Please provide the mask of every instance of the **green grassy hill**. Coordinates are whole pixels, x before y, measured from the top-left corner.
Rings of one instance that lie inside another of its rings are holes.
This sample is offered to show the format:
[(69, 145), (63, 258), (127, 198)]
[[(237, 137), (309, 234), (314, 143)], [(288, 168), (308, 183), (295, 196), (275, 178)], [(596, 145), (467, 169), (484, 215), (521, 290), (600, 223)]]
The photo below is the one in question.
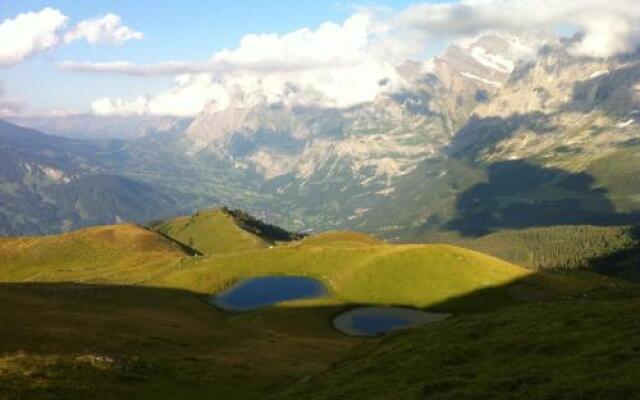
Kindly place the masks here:
[[(0, 241), (0, 374), (0, 398), (56, 399), (61, 398), (197, 399), (204, 398), (262, 399), (304, 381), (311, 383), (362, 345), (374, 346), (378, 339), (352, 338), (339, 333), (332, 326), (331, 319), (352, 306), (390, 304), (451, 311), (462, 328), (455, 335), (472, 335), (480, 320), (492, 321), (492, 314), (569, 301), (579, 302), (598, 293), (624, 290), (623, 284), (589, 274), (556, 274), (532, 271), (481, 253), (449, 245), (392, 245), (356, 232), (331, 232), (273, 246), (239, 227), (229, 214), (218, 211), (196, 217), (190, 226), (185, 218), (167, 222), (175, 239), (182, 238), (175, 232), (203, 235), (207, 240), (196, 237), (192, 246), (209, 255), (192, 256), (189, 249), (152, 230), (133, 225), (104, 226), (76, 231), (61, 236), (5, 238)], [(325, 298), (290, 302), (243, 314), (228, 314), (208, 304), (207, 297), (243, 278), (276, 274), (313, 276), (325, 282), (330, 292)], [(515, 321), (523, 331), (531, 324), (543, 324), (539, 317)], [(444, 333), (434, 345), (445, 346)], [(506, 336), (495, 337), (499, 344)]]
[[(305, 241), (267, 249), (189, 260), (182, 263), (180, 267), (158, 278), (154, 283), (161, 286), (182, 288), (205, 294), (217, 291), (242, 278), (265, 275), (304, 275), (318, 278), (327, 284), (335, 298), (341, 302), (355, 304), (391, 304), (421, 307), (435, 306), (448, 302), (452, 309), (473, 310), (482, 309), (486, 302), (496, 306), (527, 300), (546, 298), (590, 289), (592, 284), (581, 279), (544, 273), (535, 274), (529, 270), (477, 252), (448, 245), (394, 245), (384, 244), (354, 247), (344, 246), (353, 242), (334, 242), (331, 247), (306, 246)], [(490, 293), (490, 298), (484, 299), (480, 296), (467, 304), (456, 305), (450, 300), (491, 287), (498, 288)]]
[(154, 229), (204, 254), (218, 254), (265, 248), (271, 245), (268, 241), (256, 234), (240, 227), (233, 216), (224, 209), (202, 211), (190, 216), (179, 217), (160, 224)]
[(135, 224), (123, 224), (103, 226), (81, 229), (67, 234), (37, 237), (0, 237), (0, 282), (19, 282), (23, 281), (42, 282), (76, 281), (89, 282), (117, 282), (123, 284), (138, 283), (150, 280), (165, 271), (189, 253), (183, 246)]

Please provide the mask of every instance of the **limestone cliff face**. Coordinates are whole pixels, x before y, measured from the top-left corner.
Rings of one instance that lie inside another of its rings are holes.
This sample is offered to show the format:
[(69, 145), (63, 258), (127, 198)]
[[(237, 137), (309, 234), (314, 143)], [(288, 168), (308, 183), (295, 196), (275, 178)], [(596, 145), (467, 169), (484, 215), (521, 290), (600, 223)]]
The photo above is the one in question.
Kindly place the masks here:
[(480, 104), (490, 102), (508, 80), (515, 66), (534, 51), (517, 38), (501, 35), (482, 38), (469, 44), (451, 47), (441, 56), (424, 64), (408, 62), (398, 68), (398, 74), (406, 79), (403, 87), (392, 91), (383, 91), (374, 101), (345, 109), (332, 109), (294, 106), (283, 103), (269, 103), (258, 97), (237, 93), (227, 108), (221, 110), (215, 105), (196, 118), (187, 130), (185, 136), (190, 142), (190, 151), (226, 160), (243, 168), (254, 170), (268, 180), (287, 175), (306, 181), (314, 179), (314, 174), (327, 169), (327, 164), (340, 160), (360, 184), (380, 183), (388, 186), (412, 169), (425, 158), (438, 156), (470, 114)]
[[(491, 101), (479, 105), (473, 110), (474, 115), (459, 137), (454, 151), (459, 152), (470, 146), (485, 147), (478, 155), (480, 159), (492, 161), (537, 158), (543, 165), (556, 166), (576, 171), (585, 167), (589, 162), (618, 150), (627, 143), (640, 138), (640, 129), (638, 117), (640, 110), (640, 58), (636, 55), (607, 59), (576, 58), (569, 55), (562, 43), (542, 49), (538, 58), (515, 69), (508, 81)], [(489, 125), (494, 127), (493, 134), (483, 134)], [(504, 131), (502, 137), (496, 138), (495, 131)]]

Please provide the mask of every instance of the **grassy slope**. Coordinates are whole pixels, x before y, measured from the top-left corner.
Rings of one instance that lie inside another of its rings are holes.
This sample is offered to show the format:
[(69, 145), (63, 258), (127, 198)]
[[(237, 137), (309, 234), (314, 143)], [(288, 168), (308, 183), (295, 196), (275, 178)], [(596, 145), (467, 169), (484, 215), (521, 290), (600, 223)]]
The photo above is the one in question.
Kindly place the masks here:
[(204, 254), (217, 254), (257, 249), (268, 247), (269, 243), (258, 236), (240, 228), (235, 222), (232, 216), (219, 209), (201, 212), (189, 217), (180, 217), (165, 222), (156, 229), (160, 232), (195, 249)]
[(270, 248), (246, 250), (201, 257), (187, 257), (180, 247), (155, 233), (133, 225), (118, 225), (86, 229), (59, 236), (5, 239), (0, 244), (0, 279), (4, 282), (68, 282), (128, 284), (181, 289), (204, 295), (209, 295), (245, 277), (270, 274), (309, 275), (323, 280), (331, 290), (334, 298), (344, 303), (399, 304), (410, 306), (425, 307), (442, 303), (449, 299), (490, 287), (503, 287), (503, 301), (511, 303), (514, 288), (507, 287), (513, 282), (535, 297), (590, 289), (592, 284), (579, 279), (548, 274), (534, 274), (529, 270), (477, 252), (449, 245), (390, 245), (365, 235), (349, 232), (333, 232)]
[[(210, 306), (202, 293), (158, 287), (159, 276), (182, 271), (195, 259), (186, 256), (181, 247), (154, 232), (131, 224), (85, 229), (61, 236), (17, 238), (4, 238), (0, 243), (0, 325), (0, 393), (30, 398), (202, 398), (203, 394), (225, 398), (259, 398), (273, 387), (318, 372), (347, 352), (358, 340), (339, 335), (329, 323), (341, 306), (329, 299), (305, 308), (274, 308), (240, 316), (229, 315)], [(99, 361), (105, 356), (112, 358), (114, 362)]]
[[(325, 282), (336, 299), (344, 303), (393, 304), (420, 307), (439, 305), (451, 299), (486, 288), (500, 287), (491, 293), (490, 303), (511, 304), (520, 299), (522, 292), (526, 298), (552, 297), (558, 294), (573, 293), (592, 288), (593, 283), (578, 279), (544, 273), (536, 274), (526, 269), (477, 252), (447, 245), (392, 245), (384, 244), (350, 247), (338, 242), (329, 247), (306, 245), (304, 241), (271, 249), (208, 257), (204, 259), (186, 261), (171, 272), (160, 277), (153, 284), (169, 287), (178, 287), (205, 294), (217, 291), (240, 279), (253, 276), (277, 274), (313, 276)], [(475, 301), (455, 306), (464, 310), (474, 310), (483, 308), (483, 302)]]
[(88, 228), (57, 236), (0, 238), (0, 282), (39, 281), (79, 281), (135, 283), (151, 280), (187, 255), (181, 246), (153, 232), (133, 224), (124, 224)]
[[(27, 398), (201, 398), (205, 396), (240, 399), (262, 398), (295, 382), (320, 373), (365, 340), (343, 336), (332, 329), (331, 318), (356, 303), (425, 306), (467, 314), (517, 304), (521, 301), (564, 297), (602, 286), (601, 280), (539, 274), (476, 252), (446, 245), (389, 245), (356, 233), (331, 233), (271, 248), (188, 258), (179, 246), (157, 234), (130, 224), (87, 229), (56, 237), (3, 239), (0, 245), (0, 326), (0, 392)], [(291, 303), (241, 315), (229, 315), (206, 304), (206, 296), (244, 277), (265, 274), (298, 274), (315, 276), (325, 281), (332, 291), (332, 297)], [(54, 283), (72, 281), (83, 284)]]
[(307, 237), (302, 240), (302, 244), (307, 246), (330, 247), (364, 247), (383, 244), (382, 241), (371, 236), (359, 232), (341, 231), (330, 232), (322, 233)]

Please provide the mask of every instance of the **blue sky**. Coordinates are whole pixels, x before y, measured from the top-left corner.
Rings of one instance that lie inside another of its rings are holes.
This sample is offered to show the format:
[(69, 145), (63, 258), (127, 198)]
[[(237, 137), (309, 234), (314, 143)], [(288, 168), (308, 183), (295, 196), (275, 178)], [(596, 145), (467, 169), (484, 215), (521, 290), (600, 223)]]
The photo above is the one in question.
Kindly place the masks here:
[[(36, 55), (15, 66), (0, 69), (0, 80), (4, 81), (5, 91), (13, 96), (28, 101), (33, 112), (53, 108), (85, 109), (93, 98), (107, 96), (133, 97), (142, 93), (156, 93), (167, 87), (172, 77), (139, 77), (104, 75), (98, 76), (75, 72), (59, 71), (54, 64), (65, 60), (86, 61), (126, 60), (138, 63), (151, 63), (169, 60), (204, 60), (220, 49), (236, 47), (242, 36), (248, 33), (284, 33), (305, 27), (314, 28), (326, 21), (341, 22), (354, 12), (355, 3), (342, 3), (334, 1), (266, 1), (262, 0), (224, 1), (207, 1), (191, 0), (173, 1), (141, 0), (87, 1), (0, 0), (0, 22), (22, 13), (38, 11), (46, 7), (56, 8), (69, 17), (69, 25), (91, 18), (109, 13), (118, 14), (126, 25), (144, 33), (145, 39), (141, 41), (130, 41), (121, 45), (108, 45), (94, 46), (80, 41)], [(361, 3), (357, 5), (381, 5), (401, 9), (412, 2), (399, 0), (382, 3)]]

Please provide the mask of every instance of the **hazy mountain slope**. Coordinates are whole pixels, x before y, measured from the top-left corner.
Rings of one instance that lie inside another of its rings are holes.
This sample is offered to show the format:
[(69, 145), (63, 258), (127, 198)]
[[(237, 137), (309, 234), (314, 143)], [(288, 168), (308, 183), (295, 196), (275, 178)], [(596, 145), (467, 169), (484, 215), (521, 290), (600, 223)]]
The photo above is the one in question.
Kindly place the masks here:
[(114, 142), (97, 142), (77, 141), (46, 135), (0, 121), (0, 234), (27, 234), (60, 231), (82, 226), (125, 220), (144, 221), (154, 217), (170, 214), (179, 207), (172, 198), (148, 184), (119, 175), (105, 168), (99, 161), (101, 154), (110, 152), (119, 145)]
[(149, 134), (163, 133), (178, 128), (183, 121), (174, 117), (140, 116), (99, 116), (91, 114), (69, 114), (71, 115), (47, 116), (18, 116), (9, 118), (10, 122), (54, 135), (75, 139), (127, 139), (143, 137)]

